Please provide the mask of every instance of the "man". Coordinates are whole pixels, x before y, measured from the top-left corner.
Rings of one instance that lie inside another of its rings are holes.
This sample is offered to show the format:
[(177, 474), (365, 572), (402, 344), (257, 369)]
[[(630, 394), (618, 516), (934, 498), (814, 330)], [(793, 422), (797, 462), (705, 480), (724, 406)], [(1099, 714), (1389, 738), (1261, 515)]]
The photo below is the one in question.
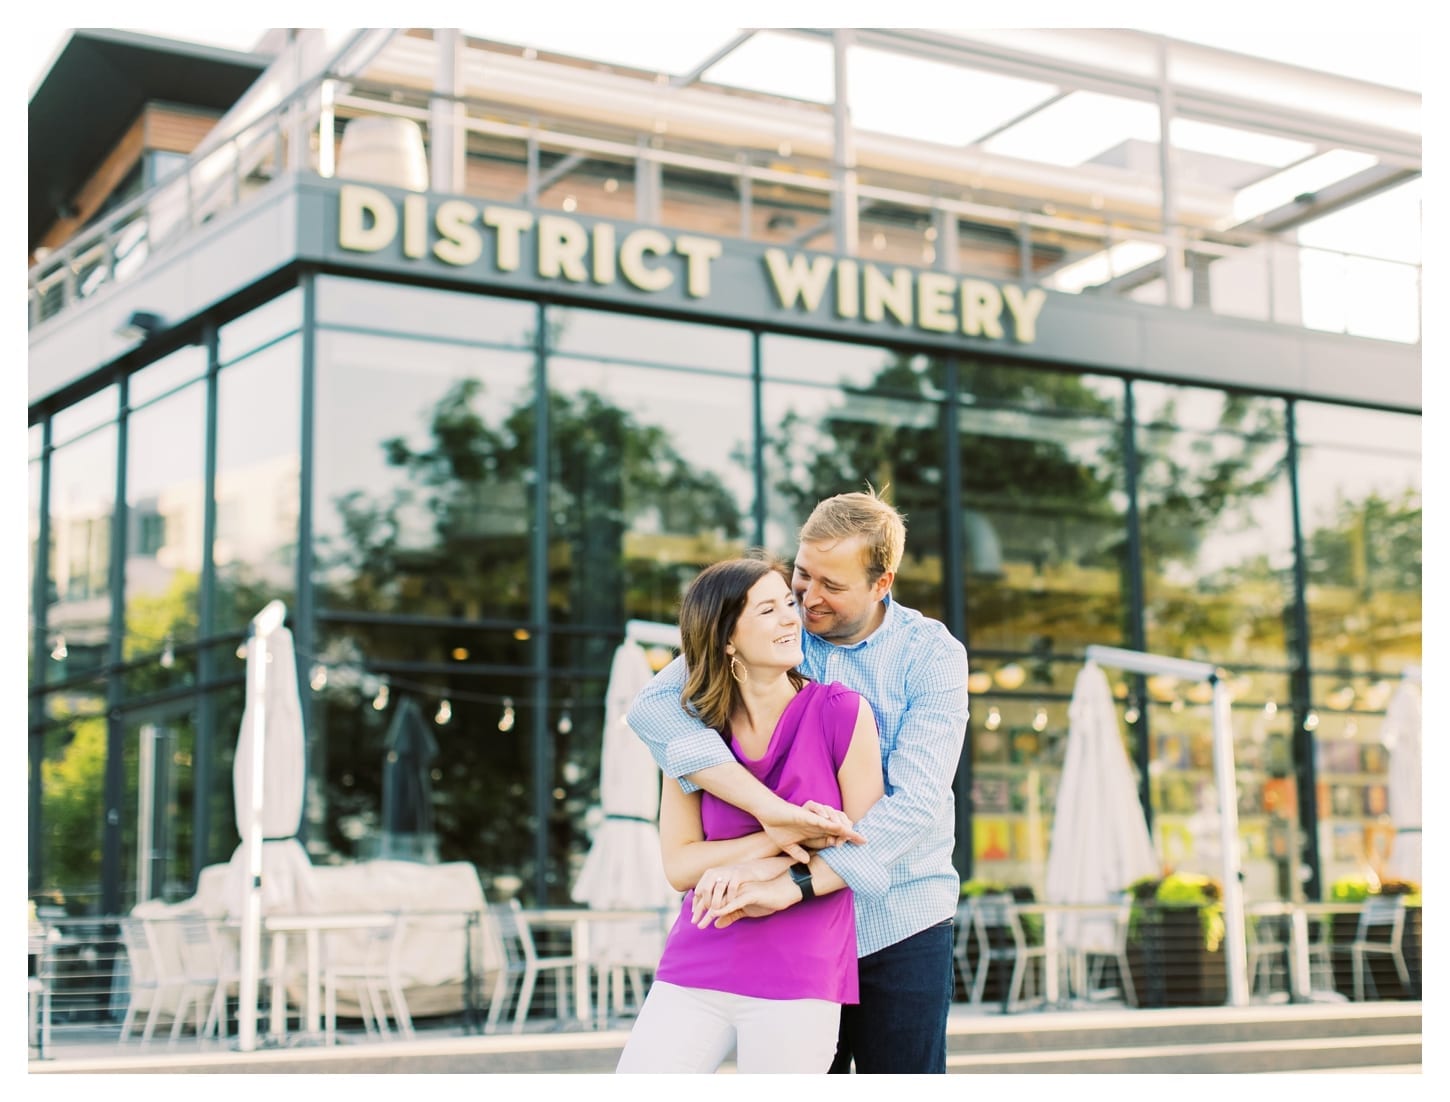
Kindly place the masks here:
[[(904, 550), (905, 526), (896, 510), (871, 493), (847, 493), (820, 502), (801, 529), (792, 582), (805, 629), (803, 670), (818, 682), (840, 681), (869, 700), (878, 721), (886, 795), (851, 829), (827, 814), (791, 805), (773, 794), (736, 762), (718, 734), (685, 714), (679, 702), (685, 674), (682, 659), (671, 663), (638, 696), (627, 717), (667, 776), (678, 778), (687, 792), (701, 788), (751, 813), (778, 846), (802, 863), (775, 880), (745, 884), (725, 902), (697, 898), (695, 918), (719, 925), (784, 909), (806, 897), (850, 887), (855, 894), (860, 1003), (843, 1008), (838, 1049), (830, 1071), (945, 1073), (945, 1025), (952, 994), (952, 926), (961, 882), (952, 862), (955, 816), (952, 787), (967, 723), (967, 660), (964, 648), (942, 624), (894, 602), (889, 593)], [(824, 833), (853, 842), (808, 853), (801, 842), (819, 843)]]

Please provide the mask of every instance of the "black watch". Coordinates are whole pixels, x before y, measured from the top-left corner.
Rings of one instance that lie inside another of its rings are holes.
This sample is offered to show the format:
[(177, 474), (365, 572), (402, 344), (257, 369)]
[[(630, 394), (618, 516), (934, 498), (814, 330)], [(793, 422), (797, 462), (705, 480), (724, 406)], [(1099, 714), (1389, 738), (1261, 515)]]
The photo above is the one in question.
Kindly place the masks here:
[(813, 885), (811, 872), (808, 864), (797, 862), (788, 869), (792, 881), (801, 889), (803, 902), (814, 898), (816, 894)]

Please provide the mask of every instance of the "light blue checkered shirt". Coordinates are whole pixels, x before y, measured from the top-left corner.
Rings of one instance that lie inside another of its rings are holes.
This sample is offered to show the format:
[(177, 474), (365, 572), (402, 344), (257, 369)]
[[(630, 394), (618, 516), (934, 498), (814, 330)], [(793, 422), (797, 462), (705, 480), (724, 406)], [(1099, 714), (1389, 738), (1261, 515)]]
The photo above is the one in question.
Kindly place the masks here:
[[(896, 943), (956, 914), (961, 880), (952, 863), (955, 833), (953, 780), (961, 754), (967, 720), (967, 656), (961, 643), (941, 624), (887, 598), (885, 618), (879, 629), (855, 644), (837, 646), (804, 632), (804, 672), (821, 683), (839, 681), (861, 693), (873, 707), (879, 731), (886, 794), (856, 825), (868, 842), (826, 849), (821, 856), (855, 893), (858, 955), (863, 956)], [(678, 658), (638, 694), (627, 719), (667, 775), (680, 778), (702, 769), (735, 761), (719, 735), (686, 715), (679, 703), (686, 670)], [(681, 779), (686, 792), (698, 787)]]

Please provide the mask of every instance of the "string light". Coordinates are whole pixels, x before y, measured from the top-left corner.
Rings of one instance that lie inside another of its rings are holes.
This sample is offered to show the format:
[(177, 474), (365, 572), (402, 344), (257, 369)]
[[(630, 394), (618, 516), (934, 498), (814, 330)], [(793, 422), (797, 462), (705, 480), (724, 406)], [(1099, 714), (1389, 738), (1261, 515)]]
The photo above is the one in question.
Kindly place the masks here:
[(1268, 717), (1272, 717), (1276, 714), (1278, 709), (1275, 701), (1269, 699), (1264, 706), (1264, 714)]
[(564, 703), (562, 712), (557, 724), (557, 730), (562, 735), (567, 735), (572, 731), (573, 725), (572, 718), (570, 712), (571, 701), (566, 699)]
[(1319, 717), (1315, 711), (1310, 710), (1306, 715), (1302, 725), (1306, 731), (1313, 731), (1319, 726)]
[(64, 634), (60, 633), (57, 637), (57, 641), (55, 646), (51, 652), (50, 657), (56, 661), (63, 661), (69, 656)]
[(173, 668), (175, 657), (172, 635), (168, 633), (165, 639), (164, 648), (159, 660), (161, 666), (168, 669)]
[(445, 697), (440, 703), (435, 716), (435, 722), (441, 725), (445, 725), (451, 720), (452, 712), (450, 701)]
[(383, 681), (380, 685), (377, 693), (372, 702), (372, 706), (375, 710), (380, 711), (384, 710), (387, 706), (389, 701), (389, 686), (387, 681)]
[(503, 712), (498, 722), (498, 729), (502, 732), (507, 733), (513, 729), (515, 721), (515, 714), (512, 699), (505, 696), (503, 703)]
[(313, 691), (320, 691), (326, 686), (328, 677), (326, 667), (319, 663), (313, 666), (311, 672), (309, 682)]
[(1140, 710), (1136, 698), (1130, 700), (1128, 705), (1124, 713), (1124, 720), (1126, 724), (1131, 725), (1136, 724), (1140, 718)]
[(990, 708), (985, 724), (987, 730), (997, 730), (1001, 722), (1001, 714), (997, 707), (994, 706)]
[(1038, 706), (1032, 722), (1032, 726), (1035, 731), (1042, 732), (1048, 726), (1048, 715), (1044, 706)]

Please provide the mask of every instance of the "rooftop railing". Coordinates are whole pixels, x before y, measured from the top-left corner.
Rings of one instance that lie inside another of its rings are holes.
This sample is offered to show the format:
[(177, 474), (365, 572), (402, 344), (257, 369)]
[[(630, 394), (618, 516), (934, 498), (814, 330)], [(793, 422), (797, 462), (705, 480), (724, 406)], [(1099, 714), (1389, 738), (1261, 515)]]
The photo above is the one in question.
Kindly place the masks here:
[[(29, 325), (36, 328), (116, 283), (128, 280), (287, 173), (334, 176), (338, 142), (348, 120), (373, 115), (413, 119), (425, 136), (439, 103), (448, 103), (468, 145), (465, 196), (676, 226), (742, 239), (843, 252), (834, 239), (829, 208), (842, 183), (829, 165), (796, 156), (787, 167), (735, 150), (668, 144), (648, 135), (367, 80), (328, 73), (300, 87), (261, 118), (195, 154), (154, 187), (112, 211), (33, 264), (29, 274)], [(1141, 217), (1027, 209), (1028, 200), (1001, 196), (977, 203), (940, 194), (934, 181), (862, 169), (858, 185), (859, 241), (853, 253), (863, 260), (977, 274), (1064, 292), (1110, 296), (1148, 304), (1418, 344), (1421, 331), (1420, 264), (1384, 257), (1300, 245), (1282, 236), (1156, 224)]]

